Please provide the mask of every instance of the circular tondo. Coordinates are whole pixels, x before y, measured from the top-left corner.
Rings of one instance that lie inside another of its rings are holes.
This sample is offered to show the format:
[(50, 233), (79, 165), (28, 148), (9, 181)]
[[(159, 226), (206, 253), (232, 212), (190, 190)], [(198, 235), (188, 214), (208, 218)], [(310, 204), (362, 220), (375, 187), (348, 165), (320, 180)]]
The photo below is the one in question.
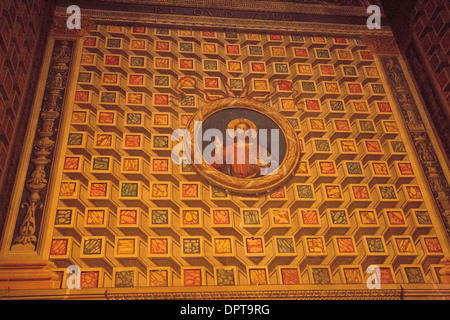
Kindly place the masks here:
[(300, 157), (300, 148), (297, 134), (289, 122), (277, 111), (256, 100), (239, 98), (228, 98), (214, 101), (206, 105), (194, 114), (187, 125), (187, 130), (190, 135), (190, 144), (191, 162), (198, 173), (211, 183), (227, 190), (242, 194), (256, 194), (270, 191), (285, 183), (295, 169)]

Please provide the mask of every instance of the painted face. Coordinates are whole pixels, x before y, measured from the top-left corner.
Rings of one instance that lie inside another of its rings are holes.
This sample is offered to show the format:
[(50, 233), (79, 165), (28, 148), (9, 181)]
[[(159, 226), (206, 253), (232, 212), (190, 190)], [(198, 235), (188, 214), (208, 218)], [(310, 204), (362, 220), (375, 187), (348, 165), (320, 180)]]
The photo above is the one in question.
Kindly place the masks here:
[(240, 129), (244, 131), (245, 133), (249, 128), (250, 127), (246, 124), (244, 123), (240, 123), (236, 125), (235, 130), (239, 130)]

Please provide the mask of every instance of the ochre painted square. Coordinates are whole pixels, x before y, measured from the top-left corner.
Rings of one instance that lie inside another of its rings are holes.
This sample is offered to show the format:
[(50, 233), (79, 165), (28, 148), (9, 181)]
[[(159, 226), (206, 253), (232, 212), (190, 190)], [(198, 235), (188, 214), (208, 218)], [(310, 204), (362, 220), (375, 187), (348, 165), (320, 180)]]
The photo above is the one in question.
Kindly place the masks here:
[(183, 272), (184, 278), (183, 276), (184, 282), (184, 286), (202, 286), (202, 270), (200, 269), (184, 269)]
[(168, 241), (170, 241), (166, 238), (150, 238), (150, 254), (155, 255), (161, 254), (164, 255), (168, 254)]

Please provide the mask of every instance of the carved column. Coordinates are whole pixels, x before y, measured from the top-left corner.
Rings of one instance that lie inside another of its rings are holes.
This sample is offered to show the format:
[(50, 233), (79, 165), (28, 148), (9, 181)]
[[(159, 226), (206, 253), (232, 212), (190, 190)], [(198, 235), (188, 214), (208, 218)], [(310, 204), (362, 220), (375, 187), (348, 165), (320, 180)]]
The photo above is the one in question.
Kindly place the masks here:
[(55, 157), (55, 149), (61, 137), (59, 125), (66, 104), (67, 90), (71, 81), (74, 53), (77, 40), (81, 41), (87, 23), (83, 23), (83, 29), (75, 30), (69, 30), (66, 26), (67, 17), (56, 17), (53, 22), (50, 37), (48, 41), (37, 92), (31, 112), (31, 118), (27, 132), (28, 139), (24, 144), (24, 148), (19, 165), (19, 174), (16, 179), (4, 233), (1, 240), (0, 265), (0, 289), (32, 289), (55, 288), (59, 283), (58, 276), (50, 271), (54, 266), (53, 262), (49, 261), (46, 248), (50, 245), (45, 240), (44, 231), (49, 232), (47, 226), (51, 225), (50, 216), (47, 212), (49, 194), (49, 181), (52, 181), (53, 161)]

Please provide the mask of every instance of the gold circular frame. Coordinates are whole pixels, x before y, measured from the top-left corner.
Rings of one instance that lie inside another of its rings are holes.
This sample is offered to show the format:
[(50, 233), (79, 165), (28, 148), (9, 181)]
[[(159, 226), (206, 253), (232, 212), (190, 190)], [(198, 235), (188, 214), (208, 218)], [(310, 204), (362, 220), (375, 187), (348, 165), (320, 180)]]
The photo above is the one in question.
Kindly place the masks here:
[[(202, 164), (196, 164), (192, 161), (194, 168), (200, 175), (211, 183), (224, 189), (238, 193), (249, 193), (256, 194), (271, 191), (286, 182), (296, 168), (300, 158), (300, 147), (298, 137), (291, 124), (277, 111), (255, 100), (239, 98), (227, 98), (214, 101), (206, 105), (194, 114), (187, 125), (187, 129), (191, 136), (191, 160), (194, 159), (195, 152), (200, 152), (203, 160), (203, 154), (202, 150), (195, 150), (195, 145), (194, 141), (197, 133), (202, 137), (202, 132), (195, 132), (194, 123), (197, 121), (204, 121), (215, 113), (223, 110), (240, 108), (252, 110), (258, 112), (274, 121), (281, 130), (286, 140), (286, 151), (285, 156), (282, 162), (279, 166), (277, 173), (256, 178), (244, 179), (230, 176), (217, 170), (202, 160)], [(201, 146), (196, 147), (201, 148)]]

